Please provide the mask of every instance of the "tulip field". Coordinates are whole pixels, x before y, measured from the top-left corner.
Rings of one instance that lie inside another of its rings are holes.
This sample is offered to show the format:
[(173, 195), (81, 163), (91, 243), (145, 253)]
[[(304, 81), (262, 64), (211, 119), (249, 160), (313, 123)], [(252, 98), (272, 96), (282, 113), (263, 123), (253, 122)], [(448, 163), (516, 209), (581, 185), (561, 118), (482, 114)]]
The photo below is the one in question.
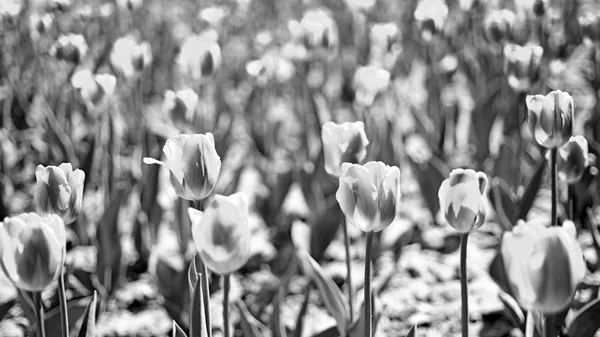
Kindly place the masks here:
[(0, 337), (70, 337), (149, 336), (196, 337), (455, 337), (600, 337), (600, 0), (0, 0)]

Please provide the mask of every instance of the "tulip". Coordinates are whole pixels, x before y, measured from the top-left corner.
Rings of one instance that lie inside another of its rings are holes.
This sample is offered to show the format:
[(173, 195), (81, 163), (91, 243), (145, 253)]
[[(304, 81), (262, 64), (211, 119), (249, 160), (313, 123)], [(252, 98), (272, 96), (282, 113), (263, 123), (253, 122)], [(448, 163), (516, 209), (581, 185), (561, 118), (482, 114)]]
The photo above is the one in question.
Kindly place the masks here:
[(374, 66), (360, 66), (356, 71), (354, 78), (354, 82), (356, 89), (356, 101), (364, 106), (368, 106), (372, 105), (377, 95), (385, 91), (390, 83), (390, 74), (387, 70)]
[(143, 0), (117, 0), (117, 6), (123, 11), (132, 11), (136, 10), (142, 6), (143, 4)]
[(63, 163), (57, 167), (53, 166), (45, 167), (41, 165), (37, 166), (35, 174), (37, 183), (35, 188), (34, 197), (41, 212), (45, 214), (55, 214), (61, 217), (65, 224), (69, 224), (76, 220), (82, 208), (84, 182), (85, 178), (85, 173), (80, 169), (73, 170), (71, 163)]
[(187, 128), (193, 121), (196, 108), (198, 101), (198, 95), (191, 89), (186, 89), (175, 92), (170, 90), (165, 92), (163, 105), (164, 109), (169, 115), (175, 125), (183, 129)]
[(487, 40), (493, 43), (500, 44), (505, 42), (510, 39), (511, 31), (516, 19), (515, 13), (507, 9), (500, 10), (496, 10), (489, 13), (484, 20), (484, 30)]
[(9, 0), (0, 4), (0, 24), (7, 22), (10, 24), (15, 24), (17, 19), (23, 8), (23, 2), (20, 0)]
[(561, 146), (567, 142), (571, 136), (573, 131), (574, 104), (573, 99), (568, 93), (558, 90), (550, 92), (546, 95), (527, 95), (526, 99), (526, 103), (528, 110), (528, 122), (532, 134), (537, 142), (544, 147), (554, 149)]
[(229, 196), (215, 195), (204, 212), (191, 208), (187, 209), (192, 223), (192, 235), (197, 249), (203, 261), (210, 270), (222, 275), (227, 275), (240, 269), (248, 260), (250, 253), (251, 232), (248, 223), (248, 203), (246, 197), (241, 193), (236, 193)]
[(17, 216), (4, 219), (0, 224), (0, 263), (5, 274), (17, 288), (27, 291), (42, 291), (56, 280), (64, 263), (66, 254), (66, 237), (64, 224), (60, 217), (56, 215), (41, 216), (34, 213), (24, 213)]
[(337, 47), (339, 40), (338, 31), (338, 27), (329, 10), (324, 8), (318, 8), (305, 11), (303, 16), (299, 24), (302, 28), (304, 41), (307, 48), (313, 50), (333, 49)]
[(381, 162), (369, 162), (363, 165), (343, 163), (339, 180), (339, 187), (336, 193), (336, 198), (347, 220), (364, 232), (379, 232), (392, 223), (396, 216), (400, 205), (400, 169), (395, 166), (390, 167)]
[[(217, 42), (218, 38), (215, 31), (211, 33), (205, 33), (201, 35), (194, 35), (186, 38), (181, 46), (181, 50), (177, 58), (176, 63), (180, 73), (191, 78), (194, 83), (204, 83), (211, 80), (221, 65), (221, 49)], [(192, 83), (187, 83), (191, 85)]]
[(110, 56), (110, 64), (127, 79), (133, 79), (139, 77), (142, 73), (152, 62), (152, 53), (150, 44), (147, 42), (138, 42), (134, 36), (130, 35), (118, 39), (114, 44)]
[(545, 227), (537, 220), (526, 223), (522, 221), (510, 232), (505, 233), (501, 241), (500, 251), (508, 284), (509, 291), (521, 306), (528, 310), (538, 310), (546, 314), (556, 313), (566, 308), (571, 302), (578, 285), (584, 277), (586, 270), (581, 248), (576, 239), (576, 231), (574, 225), (571, 221), (566, 221), (562, 227)]
[(448, 15), (448, 8), (444, 0), (420, 0), (414, 12), (414, 17), (421, 31), (421, 34), (424, 41), (429, 42), (433, 37), (435, 35), (442, 31), (445, 22)]
[(380, 24), (376, 24), (371, 28), (370, 37), (370, 47), (369, 54), (370, 64), (383, 68), (389, 71), (391, 71), (395, 65), (398, 56), (401, 50), (400, 44), (395, 42), (399, 34), (398, 26), (394, 23), (382, 23)]
[(456, 230), (462, 233), (468, 233), (482, 225), (485, 219), (486, 213), (485, 209), (487, 200), (486, 195), (487, 181), (487, 177), (483, 172), (479, 172), (469, 169), (454, 169), (450, 174), (449, 178), (443, 181), (440, 187), (438, 194), (441, 209), (448, 224)]
[(116, 80), (115, 76), (108, 74), (98, 74), (94, 75), (88, 70), (78, 70), (72, 77), (71, 82), (74, 88), (78, 89), (83, 100), (88, 110), (93, 111), (101, 110), (107, 105), (109, 98), (113, 95), (116, 84)]
[(524, 46), (520, 46), (515, 44), (509, 44), (504, 47), (504, 72), (507, 77), (509, 86), (516, 92), (524, 92), (529, 90), (539, 77), (541, 60), (543, 52), (542, 47), (532, 44), (528, 44)]
[(592, 13), (588, 12), (578, 18), (579, 25), (580, 27), (584, 42), (588, 45), (600, 42), (600, 17), (599, 13)]
[(295, 66), (289, 59), (283, 56), (282, 51), (276, 49), (272, 49), (265, 52), (260, 59), (249, 62), (246, 66), (246, 70), (248, 74), (255, 78), (259, 85), (263, 86), (270, 81), (275, 80), (280, 83), (285, 83), (291, 80), (295, 74)]
[(569, 184), (573, 184), (580, 180), (588, 166), (588, 142), (584, 136), (579, 135), (571, 137), (567, 143), (559, 148), (558, 149), (557, 163), (558, 169), (558, 177)]
[(51, 28), (53, 21), (53, 16), (49, 13), (45, 13), (44, 15), (40, 15), (36, 13), (32, 13), (29, 19), (30, 36), (32, 40), (37, 40), (43, 35), (47, 33)]
[(215, 28), (219, 28), (224, 18), (226, 18), (229, 14), (229, 10), (224, 6), (211, 6), (205, 8), (201, 10), (198, 16), (200, 20), (207, 22), (211, 27)]
[(166, 158), (165, 162), (150, 158), (144, 158), (144, 163), (149, 164), (158, 164), (170, 170), (170, 180), (178, 196), (187, 200), (200, 200), (204, 199), (210, 195), (214, 188), (218, 179), (221, 167), (221, 160), (215, 149), (214, 137), (211, 133), (190, 135), (183, 134), (168, 139), (163, 149)]
[(56, 59), (75, 64), (79, 64), (88, 52), (88, 46), (83, 35), (77, 34), (69, 34), (67, 35), (62, 35), (52, 47), (49, 51), (50, 55), (55, 57)]
[(364, 130), (364, 126), (363, 122), (346, 123), (338, 124), (331, 122), (326, 122), (322, 128), (322, 138), (324, 155), (325, 167), (326, 172), (331, 175), (337, 177), (341, 176), (341, 169), (342, 163), (348, 162), (353, 164), (360, 163), (366, 156), (366, 148), (369, 143)]

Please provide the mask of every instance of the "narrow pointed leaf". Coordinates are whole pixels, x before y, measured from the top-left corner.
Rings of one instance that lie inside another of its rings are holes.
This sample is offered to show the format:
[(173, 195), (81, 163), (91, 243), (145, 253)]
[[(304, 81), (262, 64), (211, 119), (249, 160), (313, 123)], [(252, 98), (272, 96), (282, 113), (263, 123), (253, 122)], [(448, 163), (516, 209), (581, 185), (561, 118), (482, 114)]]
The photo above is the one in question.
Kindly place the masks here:
[(518, 219), (526, 219), (536, 197), (541, 185), (545, 166), (546, 166), (546, 161), (545, 156), (543, 156), (536, 170), (528, 180), (527, 184), (521, 199)]
[(598, 330), (600, 330), (600, 320), (597, 318), (600, 317), (600, 298), (597, 298), (589, 303), (577, 312), (574, 317), (568, 325), (568, 332), (570, 337), (593, 337)]
[(510, 231), (516, 222), (518, 213), (518, 208), (517, 197), (513, 192), (508, 184), (500, 177), (496, 177), (492, 179), (490, 193), (491, 197), (490, 200), (492, 203), (502, 225), (505, 230)]
[[(85, 313), (89, 304), (92, 299), (92, 296), (83, 298), (71, 300), (67, 302), (67, 308), (69, 320), (69, 331), (72, 332)], [(60, 336), (62, 335), (60, 319), (60, 310), (58, 306), (45, 313), (45, 326), (46, 336)]]
[(186, 333), (182, 330), (182, 328), (174, 321), (172, 321), (172, 330), (171, 337), (187, 337)]
[(188, 273), (188, 283), (189, 287), (190, 297), (193, 296), (194, 291), (196, 283), (197, 283), (199, 271), (198, 270), (196, 261), (198, 257), (196, 253), (195, 253), (192, 258), (189, 264)]
[(503, 292), (499, 292), (498, 296), (501, 301), (504, 305), (504, 310), (507, 316), (512, 323), (515, 327), (520, 328), (524, 326), (525, 322), (525, 315), (514, 298), (510, 295)]
[(97, 293), (94, 291), (92, 298), (86, 308), (81, 320), (81, 325), (79, 331), (77, 335), (79, 337), (96, 337), (96, 319), (97, 297)]
[(194, 292), (191, 304), (190, 319), (190, 337), (206, 337), (208, 336), (206, 324), (205, 313), (202, 291), (202, 281), (203, 275), (199, 274), (194, 288)]
[(284, 288), (280, 286), (278, 290), (273, 299), (273, 310), (270, 322), (270, 328), (272, 332), (272, 337), (288, 337), (286, 332), (284, 323), (282, 322), (281, 313), (281, 305), (283, 301), (284, 297)]
[(299, 312), (298, 315), (295, 326), (296, 326), (294, 332), (293, 336), (296, 337), (302, 337), (302, 334), (304, 322), (304, 318), (306, 315), (309, 300), (310, 296), (311, 285), (309, 284), (306, 289), (305, 292), (303, 302)]
[(243, 336), (248, 337), (263, 337), (259, 330), (257, 326), (256, 320), (248, 310), (242, 300), (237, 300), (235, 304), (240, 312), (240, 325), (243, 332)]
[(407, 337), (416, 337), (417, 331), (417, 326), (416, 324), (412, 326), (411, 327), (406, 336)]
[[(364, 302), (362, 302), (359, 310), (359, 316), (355, 320), (350, 328), (350, 337), (363, 337), (364, 335), (365, 325), (366, 321), (364, 309)], [(377, 326), (381, 313), (382, 307), (380, 302), (378, 299), (377, 292), (373, 290), (372, 295), (372, 306), (371, 311), (373, 314), (373, 321), (372, 330), (373, 332), (377, 331)]]
[(13, 297), (8, 300), (0, 305), (0, 321), (1, 321), (15, 304), (16, 302), (16, 297)]

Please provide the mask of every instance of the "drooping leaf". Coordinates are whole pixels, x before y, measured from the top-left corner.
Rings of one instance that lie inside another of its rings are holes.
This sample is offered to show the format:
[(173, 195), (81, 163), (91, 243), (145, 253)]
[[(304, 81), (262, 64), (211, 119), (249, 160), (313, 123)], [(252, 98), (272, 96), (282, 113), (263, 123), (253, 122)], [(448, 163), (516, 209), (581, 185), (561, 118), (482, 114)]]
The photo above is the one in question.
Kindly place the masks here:
[(189, 336), (192, 337), (207, 337), (208, 335), (206, 322), (204, 305), (202, 291), (202, 280), (204, 275), (198, 273), (198, 278), (194, 287), (194, 292), (191, 304)]
[(181, 328), (175, 321), (172, 321), (172, 328), (171, 337), (187, 337), (186, 333)]
[(259, 330), (257, 325), (256, 320), (248, 310), (242, 300), (239, 300), (234, 303), (238, 308), (240, 312), (240, 317), (241, 321), (240, 322), (241, 328), (243, 332), (243, 336), (248, 337), (263, 337)]
[(284, 288), (280, 286), (278, 290), (273, 299), (272, 306), (273, 304), (273, 311), (271, 315), (270, 324), (270, 328), (272, 332), (272, 337), (287, 337), (287, 332), (286, 334), (285, 326), (282, 320), (281, 313), (281, 306), (284, 299)]
[(518, 219), (526, 219), (535, 199), (540, 188), (541, 187), (544, 170), (546, 166), (546, 159), (543, 155), (535, 171), (527, 181), (527, 184), (521, 199)]
[(347, 330), (350, 323), (349, 305), (344, 295), (340, 289), (331, 278), (315, 260), (310, 255), (305, 252), (299, 251), (298, 256), (300, 260), (303, 272), (313, 280), (322, 296), (329, 313), (335, 318), (339, 331), (341, 335), (347, 335)]
[(593, 337), (600, 328), (600, 320), (598, 319), (600, 316), (600, 298), (597, 298), (586, 305), (576, 312), (570, 323), (568, 325), (567, 329), (570, 337)]
[(96, 319), (97, 297), (97, 293), (94, 291), (92, 298), (87, 306), (83, 315), (81, 319), (81, 325), (78, 332), (77, 337), (96, 337)]

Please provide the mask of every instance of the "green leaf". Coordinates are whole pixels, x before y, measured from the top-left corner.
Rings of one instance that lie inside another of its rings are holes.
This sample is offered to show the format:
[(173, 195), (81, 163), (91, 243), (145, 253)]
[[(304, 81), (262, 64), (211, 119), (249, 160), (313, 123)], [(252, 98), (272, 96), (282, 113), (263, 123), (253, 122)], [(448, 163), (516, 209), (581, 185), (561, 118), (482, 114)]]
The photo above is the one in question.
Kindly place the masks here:
[(494, 177), (491, 182), (490, 193), (490, 200), (505, 230), (510, 231), (516, 222), (518, 213), (518, 198), (507, 183), (500, 177)]
[(242, 300), (237, 300), (235, 304), (240, 312), (240, 325), (243, 332), (243, 336), (248, 337), (263, 337), (259, 330), (257, 326), (257, 321), (248, 310)]
[(197, 261), (199, 258), (197, 253), (194, 253), (193, 257), (192, 258), (189, 263), (188, 272), (188, 284), (189, 288), (190, 298), (193, 296), (194, 290), (199, 276), (198, 275), (199, 273), (197, 265)]
[(194, 288), (194, 292), (191, 305), (190, 320), (190, 328), (189, 333), (190, 337), (207, 337), (208, 335), (205, 316), (205, 312), (202, 291), (202, 284), (203, 275), (199, 274)]
[(490, 276), (500, 288), (503, 291), (512, 296), (512, 294), (504, 266), (502, 255), (498, 251), (495, 257), (493, 258), (489, 268), (488, 272)]
[(81, 319), (81, 325), (79, 331), (77, 335), (79, 337), (95, 337), (96, 325), (96, 319), (97, 297), (97, 293), (94, 291), (92, 298), (87, 306), (83, 315)]
[(284, 289), (281, 285), (278, 290), (273, 299), (273, 310), (270, 322), (270, 328), (273, 334), (271, 335), (274, 337), (287, 337), (287, 332), (286, 334), (285, 326), (282, 321), (281, 314), (281, 305), (283, 301), (284, 297)]
[(320, 332), (315, 335), (312, 336), (314, 337), (340, 337), (340, 334), (338, 330), (337, 326), (333, 326)]
[[(93, 299), (93, 296), (71, 300), (67, 302), (67, 309), (69, 320), (69, 331), (72, 332), (84, 315), (90, 303)], [(45, 328), (46, 336), (62, 336), (60, 316), (60, 307), (55, 307), (45, 313)]]
[(525, 321), (525, 315), (516, 301), (512, 296), (504, 292), (499, 292), (498, 295), (499, 298), (504, 305), (504, 311), (509, 319), (515, 327), (520, 328), (524, 327)]
[(311, 288), (312, 284), (309, 284), (306, 288), (302, 305), (298, 314), (295, 326), (295, 328), (293, 336), (296, 337), (301, 337), (302, 335), (303, 327), (304, 323), (304, 319), (306, 315), (307, 310), (309, 301)]
[(600, 328), (600, 320), (598, 319), (600, 316), (600, 298), (596, 298), (581, 309), (575, 313), (575, 315), (569, 324), (567, 329), (570, 337), (593, 337)]
[(306, 252), (299, 251), (298, 256), (301, 263), (302, 269), (306, 275), (310, 277), (317, 286), (322, 296), (329, 313), (335, 318), (339, 332), (343, 335), (347, 334), (348, 327), (350, 323), (349, 306), (345, 297), (340, 289), (331, 278), (313, 258)]
[(415, 324), (416, 325), (412, 325), (410, 329), (406, 335), (406, 337), (415, 337), (417, 333), (417, 325)]
[(10, 310), (14, 305), (16, 302), (16, 297), (13, 297), (8, 300), (0, 305), (0, 321), (4, 320), (3, 319)]
[[(364, 306), (364, 300), (361, 304), (359, 313), (360, 313), (350, 328), (350, 337), (364, 337), (365, 324), (366, 322)], [(378, 322), (381, 315), (382, 306), (379, 302), (377, 294), (377, 291), (372, 291), (372, 306), (371, 311), (373, 314), (373, 320), (372, 331), (375, 332), (377, 327)], [(363, 298), (363, 296), (360, 297)]]
[(159, 292), (165, 300), (164, 307), (172, 318), (180, 325), (188, 325), (185, 314), (188, 310), (190, 301), (190, 293), (182, 290), (186, 289), (188, 282), (187, 271), (183, 265), (182, 257), (176, 252), (163, 254), (159, 252), (156, 262), (155, 272), (156, 278), (156, 284)]
[(536, 197), (542, 183), (543, 174), (546, 166), (546, 159), (543, 155), (542, 158), (536, 170), (528, 180), (527, 184), (521, 199), (518, 219), (526, 219)]
[(339, 226), (343, 219), (343, 215), (337, 201), (333, 195), (323, 201), (324, 207), (320, 207), (316, 210), (315, 215), (311, 224), (310, 239), (310, 253), (314, 259), (318, 261), (322, 259), (324, 253), (337, 234)]
[(172, 330), (171, 337), (187, 337), (186, 333), (182, 330), (182, 328), (174, 321), (172, 321)]

